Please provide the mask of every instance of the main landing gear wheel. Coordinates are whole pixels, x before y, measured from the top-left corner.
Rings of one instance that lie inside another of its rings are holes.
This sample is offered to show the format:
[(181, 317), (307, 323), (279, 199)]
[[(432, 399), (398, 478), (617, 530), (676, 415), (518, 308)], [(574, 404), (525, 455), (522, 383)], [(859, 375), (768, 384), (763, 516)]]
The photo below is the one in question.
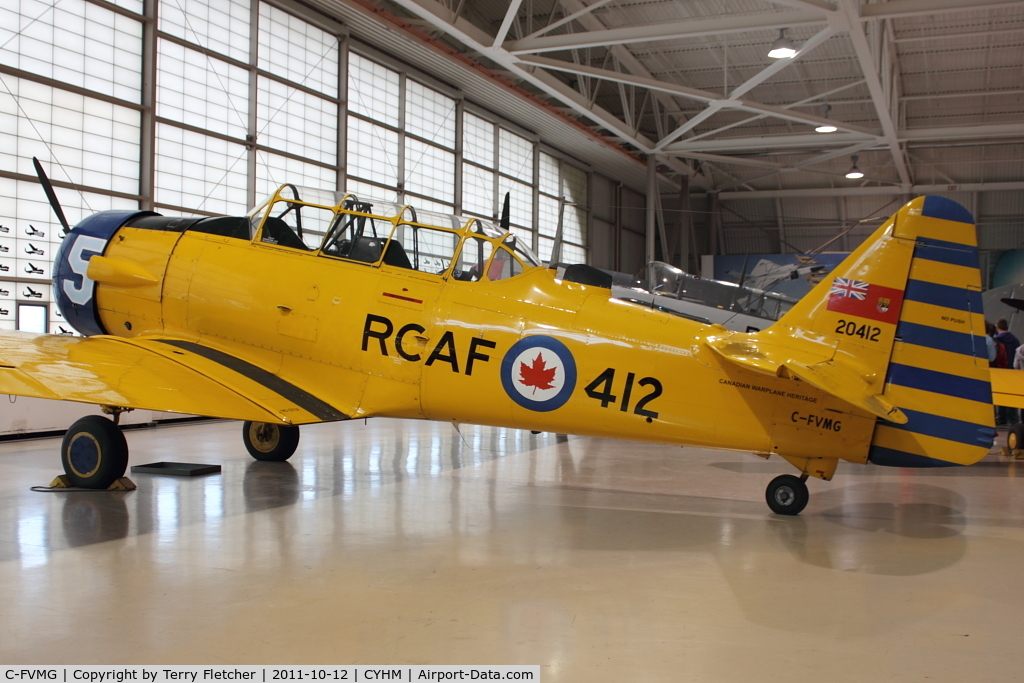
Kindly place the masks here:
[(782, 515), (797, 515), (805, 508), (809, 499), (809, 493), (804, 480), (806, 475), (802, 478), (791, 475), (781, 475), (772, 480), (767, 487), (766, 496), (767, 503), (773, 512)]
[(256, 460), (277, 462), (286, 461), (296, 450), (299, 440), (299, 430), (298, 426), (246, 421), (243, 426), (243, 440), (250, 455)]
[(64, 436), (61, 448), (61, 459), (65, 473), (73, 486), (82, 488), (105, 489), (125, 474), (128, 462), (128, 447), (121, 429), (110, 420), (101, 416), (91, 415), (82, 418), (73, 423)]

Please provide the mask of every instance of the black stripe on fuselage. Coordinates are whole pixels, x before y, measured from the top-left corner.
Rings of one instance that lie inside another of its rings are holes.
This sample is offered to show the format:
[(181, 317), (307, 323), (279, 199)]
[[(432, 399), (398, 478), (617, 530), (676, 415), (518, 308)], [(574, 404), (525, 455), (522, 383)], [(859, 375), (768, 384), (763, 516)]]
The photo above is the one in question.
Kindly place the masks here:
[(275, 392), (323, 421), (343, 420), (348, 417), (325, 402), (274, 374), (229, 354), (192, 342), (180, 340), (157, 340), (163, 343), (186, 350), (218, 363), (250, 379)]

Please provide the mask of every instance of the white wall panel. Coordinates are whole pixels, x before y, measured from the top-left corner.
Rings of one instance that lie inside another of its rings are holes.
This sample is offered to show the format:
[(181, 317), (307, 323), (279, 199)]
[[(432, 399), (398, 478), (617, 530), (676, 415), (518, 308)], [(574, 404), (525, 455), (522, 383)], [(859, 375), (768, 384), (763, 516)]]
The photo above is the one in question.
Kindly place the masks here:
[(241, 215), (247, 211), (246, 147), (241, 145), (177, 128), (166, 124), (157, 124), (155, 190), (155, 202), (159, 205), (177, 206), (227, 215)]
[(470, 113), (466, 112), (464, 116), (463, 129), (463, 153), (464, 159), (492, 169), (495, 167), (494, 152), (494, 139), (496, 128), (494, 124)]
[(532, 225), (533, 193), (530, 185), (499, 176), (498, 183), (498, 204), (494, 209), (500, 217), (506, 192), (510, 194), (510, 224), (529, 230)]
[(549, 195), (558, 197), (560, 193), (559, 168), (559, 160), (551, 155), (541, 152), (539, 160), (539, 174), (538, 183), (540, 191)]
[(350, 117), (347, 126), (347, 174), (393, 187), (397, 186), (399, 156), (398, 133), (384, 127), (358, 118)]
[(159, 29), (167, 33), (243, 62), (249, 61), (249, 3), (230, 0), (161, 0), (159, 8)]
[(464, 211), (479, 214), (483, 216), (492, 217), (495, 211), (496, 200), (494, 196), (494, 173), (471, 164), (463, 164), (462, 206)]
[(322, 93), (329, 97), (337, 97), (339, 68), (338, 49), (338, 38), (288, 13), (261, 2), (259, 6), (259, 45), (258, 66), (264, 70)]
[(502, 173), (513, 177), (523, 182), (533, 183), (533, 145), (529, 140), (504, 129), (499, 129), (499, 160), (498, 170)]
[(454, 201), (455, 154), (408, 137), (405, 142), (406, 174), (404, 186), (408, 191), (425, 195), (434, 199), (450, 204)]
[(30, 81), (4, 75), (3, 84), (7, 87), (0, 90), (0, 168), (34, 176), (33, 155), (46, 163), (54, 158), (60, 161), (59, 165), (46, 165), (52, 179), (133, 194), (138, 192), (138, 169), (140, 116), (137, 111)]
[(257, 143), (331, 165), (337, 164), (338, 107), (335, 103), (264, 77), (259, 77), (257, 95)]
[(405, 131), (452, 150), (455, 146), (455, 101), (448, 97), (413, 80), (407, 80)]
[(57, 3), (32, 0), (6, 0), (0, 6), (0, 61), (6, 65), (114, 97), (137, 103), (141, 101), (141, 72), (142, 26), (139, 22), (83, 0), (61, 0)]
[(336, 170), (260, 150), (257, 154), (256, 175), (256, 194), (258, 202), (273, 193), (280, 185), (288, 183), (303, 187), (332, 190), (336, 190), (337, 180)]
[(157, 97), (156, 111), (158, 116), (243, 140), (247, 134), (249, 103), (248, 71), (166, 40), (159, 40), (158, 44)]
[(556, 235), (559, 210), (559, 200), (544, 195), (540, 195), (538, 209), (538, 224), (537, 228), (540, 235), (553, 238)]
[(350, 111), (392, 126), (399, 126), (399, 73), (353, 52), (349, 54), (348, 93), (348, 107)]

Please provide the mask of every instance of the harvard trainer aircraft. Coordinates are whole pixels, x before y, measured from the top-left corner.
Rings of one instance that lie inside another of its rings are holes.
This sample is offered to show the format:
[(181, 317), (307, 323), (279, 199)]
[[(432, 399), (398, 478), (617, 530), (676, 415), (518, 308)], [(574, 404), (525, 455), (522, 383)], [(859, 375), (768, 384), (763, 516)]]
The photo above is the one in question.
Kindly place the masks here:
[[(104, 211), (85, 218), (62, 240), (54, 267), (53, 288), (63, 317), (85, 337), (0, 332), (0, 392), (102, 405), (109, 414), (139, 408), (242, 420), (244, 446), (258, 460), (285, 460), (297, 449), (299, 425), (375, 416), (429, 419), (752, 452), (787, 459), (799, 474), (778, 476), (767, 486), (767, 503), (778, 514), (798, 514), (808, 502), (807, 477), (831, 479), (840, 460), (903, 467), (970, 465), (989, 453), (995, 434), (973, 219), (963, 207), (942, 197), (920, 197), (907, 204), (774, 325), (757, 333), (732, 332), (610, 297), (611, 276), (588, 266), (544, 267), (519, 238), (485, 221), (416, 211), (414, 207), (284, 187), (244, 217), (172, 218), (145, 211)], [(69, 428), (61, 448), (66, 475), (75, 486), (105, 488), (125, 473), (127, 444), (115, 420), (87, 415)], [(1012, 405), (1022, 394), (1009, 382), (1002, 398)]]

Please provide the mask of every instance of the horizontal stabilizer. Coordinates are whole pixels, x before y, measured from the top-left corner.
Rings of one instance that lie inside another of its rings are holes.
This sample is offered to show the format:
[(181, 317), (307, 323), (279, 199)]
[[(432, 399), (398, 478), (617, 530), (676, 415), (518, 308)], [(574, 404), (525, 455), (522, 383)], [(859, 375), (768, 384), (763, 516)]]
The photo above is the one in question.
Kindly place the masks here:
[(779, 377), (799, 379), (858, 408), (888, 421), (898, 424), (905, 424), (908, 420), (906, 415), (871, 388), (867, 380), (856, 370), (835, 359), (828, 359), (812, 352), (799, 351), (791, 347), (778, 347), (762, 340), (751, 340), (745, 343), (729, 337), (709, 340), (708, 346), (720, 357), (750, 370)]

